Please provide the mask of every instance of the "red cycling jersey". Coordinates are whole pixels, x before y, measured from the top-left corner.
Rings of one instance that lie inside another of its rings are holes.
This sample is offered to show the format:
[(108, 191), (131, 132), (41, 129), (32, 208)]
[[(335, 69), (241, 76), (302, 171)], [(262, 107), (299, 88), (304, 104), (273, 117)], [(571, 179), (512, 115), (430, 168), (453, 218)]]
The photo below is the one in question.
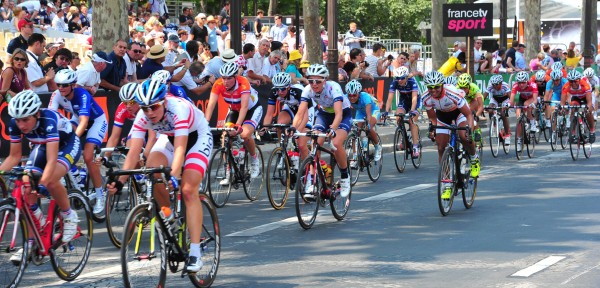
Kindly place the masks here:
[(572, 98), (573, 97), (583, 99), (585, 98), (587, 93), (591, 93), (591, 89), (589, 84), (588, 82), (584, 80), (580, 80), (578, 88), (575, 88), (571, 87), (571, 83), (569, 82), (568, 82), (563, 86), (562, 90), (562, 94), (570, 94)]
[(114, 121), (114, 125), (118, 127), (122, 127), (125, 121), (125, 120), (129, 120), (133, 121), (134, 120), (136, 115), (132, 115), (126, 108), (126, 104), (122, 103), (120, 103), (116, 111)]
[(534, 82), (529, 81), (528, 80), (526, 88), (522, 89), (519, 88), (519, 86), (518, 82), (514, 83), (512, 89), (511, 94), (516, 94), (518, 91), (520, 94), (520, 99), (524, 99), (527, 100), (532, 98), (533, 94), (538, 92), (537, 84)]
[(216, 80), (212, 88), (211, 92), (223, 97), (226, 103), (230, 105), (231, 110), (235, 111), (239, 111), (241, 108), (241, 96), (246, 93), (250, 94), (248, 106), (248, 110), (252, 109), (258, 102), (257, 92), (253, 92), (249, 82), (245, 77), (241, 76), (236, 76), (236, 85), (233, 90), (234, 91), (229, 91), (226, 89), (222, 78)]

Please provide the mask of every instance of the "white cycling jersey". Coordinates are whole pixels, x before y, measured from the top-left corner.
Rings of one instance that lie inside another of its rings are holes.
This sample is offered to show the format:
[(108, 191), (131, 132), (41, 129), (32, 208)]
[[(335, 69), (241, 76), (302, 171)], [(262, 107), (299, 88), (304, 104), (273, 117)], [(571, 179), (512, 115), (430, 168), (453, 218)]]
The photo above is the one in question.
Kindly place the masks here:
[(132, 138), (145, 138), (147, 130), (152, 130), (158, 133), (170, 136), (179, 136), (188, 135), (193, 132), (209, 130), (209, 125), (205, 118), (204, 113), (194, 106), (189, 101), (173, 96), (167, 96), (165, 99), (165, 113), (163, 119), (154, 125), (146, 116), (142, 110), (139, 111), (134, 121), (131, 134)]
[(341, 87), (338, 83), (331, 81), (326, 81), (326, 82), (321, 93), (317, 93), (313, 91), (310, 85), (307, 85), (302, 92), (301, 101), (306, 102), (313, 100), (319, 105), (321, 110), (328, 113), (334, 113), (334, 109), (333, 107), (335, 102), (341, 101), (343, 105), (342, 109), (350, 108), (351, 105), (347, 97), (345, 97)]

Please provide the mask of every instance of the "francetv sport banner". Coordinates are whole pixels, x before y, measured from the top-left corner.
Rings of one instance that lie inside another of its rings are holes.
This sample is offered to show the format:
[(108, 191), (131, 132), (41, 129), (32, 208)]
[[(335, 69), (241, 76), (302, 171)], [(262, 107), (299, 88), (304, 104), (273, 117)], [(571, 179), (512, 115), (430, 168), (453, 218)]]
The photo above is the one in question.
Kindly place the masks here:
[(481, 4), (443, 4), (443, 37), (469, 36), (493, 36), (493, 3), (483, 3)]

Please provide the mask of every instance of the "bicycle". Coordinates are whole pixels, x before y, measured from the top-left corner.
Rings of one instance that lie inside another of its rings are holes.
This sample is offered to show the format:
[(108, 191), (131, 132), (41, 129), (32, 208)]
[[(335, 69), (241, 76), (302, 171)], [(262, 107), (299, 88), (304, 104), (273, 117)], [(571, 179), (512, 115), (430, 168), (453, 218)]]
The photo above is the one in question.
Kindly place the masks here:
[(538, 124), (538, 132), (535, 133), (535, 137), (536, 145), (540, 143), (541, 134), (543, 134), (546, 142), (550, 142), (551, 138), (551, 127), (547, 127), (545, 119), (545, 105), (553, 102), (549, 101), (538, 101), (536, 107), (533, 111), (534, 115), (534, 118)]
[[(552, 132), (552, 138), (550, 142), (551, 144), (552, 151), (556, 151), (558, 147), (558, 142), (560, 139), (560, 144), (562, 149), (566, 149), (568, 142), (567, 135), (568, 137), (568, 130), (566, 124), (566, 117), (562, 115), (563, 113), (562, 108), (559, 104), (559, 106), (555, 108), (551, 116), (552, 127), (555, 127)], [(557, 100), (552, 102), (558, 102)]]
[[(463, 202), (466, 209), (470, 209), (474, 203), (477, 189), (478, 177), (471, 178), (470, 173), (470, 164), (471, 160), (469, 154), (463, 149), (462, 145), (458, 139), (457, 131), (467, 131), (467, 139), (470, 139), (470, 129), (468, 126), (464, 127), (458, 127), (454, 125), (444, 126), (436, 125), (432, 125), (432, 129), (447, 129), (451, 131), (450, 140), (443, 153), (441, 158), (438, 179), (438, 206), (440, 211), (443, 216), (447, 216), (449, 213), (453, 204), (454, 197), (458, 195), (460, 188)], [(450, 194), (449, 199), (443, 196), (449, 192)]]
[[(243, 140), (238, 136), (231, 136), (227, 133), (223, 133), (223, 146), (214, 151), (209, 163), (207, 186), (208, 192), (216, 207), (220, 208), (224, 206), (229, 198), (232, 188), (238, 190), (241, 184), (249, 201), (257, 201), (261, 193), (264, 181), (264, 164), (261, 148), (257, 145), (255, 146), (257, 156), (260, 163), (260, 173), (258, 178), (252, 178), (250, 174), (250, 165), (245, 164), (249, 162), (250, 153), (244, 153), (242, 142)], [(237, 131), (234, 128), (210, 128), (214, 132), (224, 132)]]
[(417, 170), (420, 166), (422, 158), (422, 146), (420, 132), (417, 128), (419, 138), (417, 143), (420, 152), (417, 158), (412, 157), (413, 151), (413, 144), (412, 133), (408, 133), (410, 130), (410, 124), (407, 130), (404, 123), (411, 123), (417, 125), (414, 121), (412, 116), (400, 113), (395, 115), (397, 120), (397, 124), (394, 136), (393, 148), (395, 164), (398, 172), (402, 173), (404, 172), (407, 160), (410, 156), (413, 165)]
[[(490, 111), (489, 114), (490, 123), (489, 132), (490, 149), (494, 158), (497, 158), (499, 153), (499, 147), (502, 146), (504, 153), (508, 154), (510, 149), (510, 145), (505, 145), (505, 139), (510, 137), (510, 135), (506, 135), (504, 128), (504, 123), (500, 114), (503, 108), (499, 107), (484, 107), (484, 109)], [(503, 117), (508, 117), (508, 111), (506, 110)]]
[[(570, 122), (571, 124), (569, 128), (569, 145), (571, 157), (575, 162), (578, 158), (580, 150), (584, 150), (583, 151), (585, 158), (590, 158), (592, 151), (592, 145), (589, 141), (590, 127), (586, 116), (585, 116), (588, 112), (588, 105), (564, 105), (565, 108), (574, 110), (573, 115)], [(584, 111), (580, 112), (582, 108)]]
[[(266, 189), (270, 204), (274, 209), (279, 210), (283, 208), (286, 204), (289, 192), (294, 190), (297, 177), (299, 161), (299, 152), (296, 141), (290, 139), (284, 130), (292, 125), (289, 124), (270, 124), (263, 127), (270, 128), (275, 128), (282, 131), (277, 147), (272, 150), (268, 162), (266, 176)], [(292, 148), (288, 149), (289, 144)], [(293, 157), (289, 155), (293, 153)]]
[[(369, 133), (369, 129), (368, 125), (363, 125), (363, 127), (359, 127), (359, 123), (366, 124), (365, 118), (361, 120), (352, 120), (352, 127), (345, 142), (345, 150), (350, 164), (348, 168), (352, 186), (356, 184), (358, 180), (361, 171), (366, 168), (369, 178), (373, 182), (377, 182), (381, 175), (383, 156), (379, 160), (375, 160), (375, 145), (372, 139), (368, 137)], [(381, 140), (378, 133), (377, 136), (378, 142), (381, 146)], [(360, 135), (364, 133), (364, 137)]]
[[(186, 261), (190, 242), (189, 233), (186, 228), (185, 205), (181, 198), (178, 187), (169, 188), (169, 193), (171, 216), (166, 216), (162, 210), (166, 207), (160, 207), (153, 194), (153, 186), (160, 183), (166, 185), (170, 175), (171, 168), (162, 166), (155, 168), (143, 168), (139, 169), (111, 171), (107, 176), (112, 179), (122, 175), (133, 175), (140, 174), (145, 176), (147, 184), (146, 191), (147, 202), (139, 204), (133, 208), (126, 219), (120, 252), (120, 259), (125, 287), (165, 287), (167, 265), (172, 273), (179, 272), (179, 263)], [(220, 229), (216, 209), (212, 202), (206, 194), (198, 193), (203, 211), (203, 221), (200, 246), (204, 265), (199, 272), (186, 274), (195, 287), (209, 287), (215, 279), (220, 260)], [(185, 270), (182, 269), (181, 278), (186, 276)], [(152, 261), (157, 257), (161, 261)], [(155, 173), (161, 176), (156, 178)]]
[(328, 199), (333, 216), (339, 221), (343, 220), (347, 214), (349, 209), (351, 198), (351, 190), (347, 197), (341, 197), (339, 180), (334, 182), (334, 168), (327, 175), (323, 169), (321, 162), (320, 151), (329, 154), (330, 158), (330, 162), (329, 167), (335, 167), (336, 163), (334, 155), (335, 147), (332, 143), (329, 149), (325, 148), (318, 144), (317, 140), (320, 136), (326, 139), (327, 135), (318, 131), (309, 131), (305, 133), (300, 133), (296, 132), (293, 136), (302, 137), (309, 137), (314, 141), (309, 155), (300, 165), (296, 187), (295, 205), (297, 218), (301, 227), (305, 229), (310, 229), (314, 223), (320, 206), (325, 207)]
[[(535, 149), (535, 132), (532, 132), (530, 128), (530, 124), (525, 111), (522, 112), (517, 121), (517, 125), (516, 130), (520, 127), (521, 133), (522, 134), (521, 141), (519, 141), (519, 132), (516, 133), (515, 146), (516, 156), (518, 160), (524, 160), (523, 151), (525, 147), (529, 158), (533, 157)], [(523, 109), (529, 106), (512, 106), (516, 109), (521, 108)]]
[[(0, 287), (17, 287), (23, 276), (28, 263), (30, 262), (38, 266), (49, 261), (43, 259), (49, 255), (53, 269), (60, 279), (67, 281), (72, 281), (80, 275), (88, 261), (92, 245), (93, 225), (91, 217), (91, 209), (86, 198), (80, 191), (69, 189), (67, 193), (72, 210), (81, 217), (78, 226), (78, 231), (72, 240), (67, 243), (62, 243), (62, 235), (63, 221), (56, 201), (48, 196), (37, 195), (39, 203), (43, 206), (47, 206), (47, 217), (39, 220), (34, 215), (26, 201), (30, 195), (26, 195), (26, 190), (36, 186), (42, 174), (32, 173), (22, 167), (16, 167), (12, 170), (0, 172), (0, 175), (9, 176), (14, 179), (14, 186), (10, 197), (3, 200), (0, 204), (0, 258), (5, 259), (0, 261)], [(8, 260), (18, 251), (22, 251), (21, 258), (17, 261)], [(33, 244), (28, 243), (29, 238), (33, 239)], [(33, 234), (29, 235), (30, 229)], [(25, 175), (28, 179), (24, 179)]]

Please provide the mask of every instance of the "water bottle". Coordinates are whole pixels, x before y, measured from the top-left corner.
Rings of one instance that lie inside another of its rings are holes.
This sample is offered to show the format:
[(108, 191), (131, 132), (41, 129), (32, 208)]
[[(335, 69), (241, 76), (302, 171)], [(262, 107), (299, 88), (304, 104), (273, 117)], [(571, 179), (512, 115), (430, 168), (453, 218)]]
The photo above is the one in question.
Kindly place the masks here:
[(238, 164), (239, 162), (239, 150), (237, 149), (233, 149), (232, 152), (234, 159)]
[(85, 186), (87, 179), (87, 172), (86, 168), (81, 168), (79, 172), (80, 182), (79, 180), (79, 185), (82, 190)]
[(75, 181), (75, 185), (80, 183), (81, 182), (80, 173), (78, 166), (75, 165), (71, 167), (70, 171)]
[(293, 154), (291, 158), (292, 160), (293, 169), (298, 169), (299, 165), (299, 152), (294, 151), (292, 154)]
[(245, 155), (245, 148), (243, 147), (242, 146), (239, 150), (238, 155), (238, 159), (239, 159), (238, 163), (241, 165), (245, 164), (244, 163)]
[(161, 211), (159, 213), (162, 218), (163, 219), (167, 222), (172, 223), (174, 219), (172, 211), (170, 207), (166, 206), (162, 206), (161, 209)]
[(458, 156), (459, 161), (460, 165), (460, 173), (464, 175), (466, 171), (466, 159), (463, 154), (464, 153), (459, 153)]
[(368, 138), (365, 136), (363, 136), (361, 141), (362, 143), (362, 147), (365, 149), (367, 149), (368, 143)]

